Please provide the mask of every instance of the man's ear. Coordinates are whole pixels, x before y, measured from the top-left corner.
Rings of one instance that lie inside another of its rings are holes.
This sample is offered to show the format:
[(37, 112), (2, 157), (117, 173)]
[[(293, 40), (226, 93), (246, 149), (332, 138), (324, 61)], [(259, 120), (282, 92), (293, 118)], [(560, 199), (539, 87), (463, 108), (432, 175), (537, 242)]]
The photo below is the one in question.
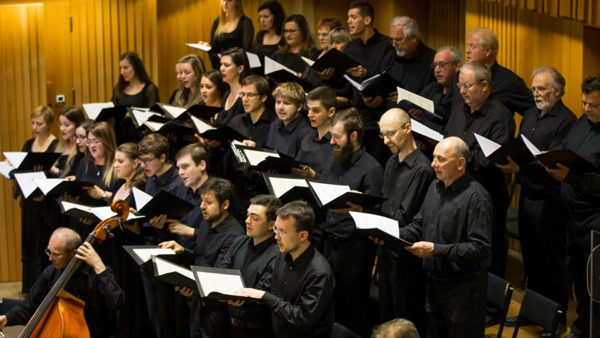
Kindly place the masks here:
[(230, 203), (228, 199), (227, 199), (222, 202), (224, 203), (221, 203), (221, 207), (223, 211), (228, 210), (230, 205)]
[(370, 16), (366, 16), (366, 18), (365, 16), (363, 20), (365, 24), (366, 25), (370, 25), (372, 22), (372, 18)]

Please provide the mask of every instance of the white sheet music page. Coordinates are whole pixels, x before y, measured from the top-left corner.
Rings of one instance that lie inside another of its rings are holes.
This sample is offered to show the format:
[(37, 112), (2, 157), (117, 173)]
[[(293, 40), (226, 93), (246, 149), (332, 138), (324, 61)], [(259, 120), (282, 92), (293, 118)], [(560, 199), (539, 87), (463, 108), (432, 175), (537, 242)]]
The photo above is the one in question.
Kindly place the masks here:
[(272, 152), (267, 152), (259, 150), (245, 149), (243, 151), (250, 165), (253, 166), (258, 164), (264, 160), (269, 156), (279, 158), (279, 154)]
[(284, 70), (294, 75), (295, 77), (298, 74), (289, 68), (277, 62), (270, 58), (265, 56), (265, 66), (264, 71), (265, 75), (281, 70)]
[(295, 178), (289, 177), (291, 178), (277, 177), (271, 177), (269, 178), (274, 195), (278, 198), (291, 189), (297, 186), (302, 187), (307, 187), (308, 189), (308, 184), (306, 180), (301, 178)]
[(315, 62), (315, 61), (312, 60), (306, 57), (302, 56), (301, 55), (302, 60), (310, 66), (313, 66)]
[(142, 123), (147, 126), (150, 129), (155, 132), (159, 130), (166, 124), (164, 123), (152, 121), (146, 121)]
[(372, 214), (360, 212), (350, 211), (349, 214), (354, 220), (355, 224), (358, 229), (379, 229), (385, 232), (394, 237), (399, 238), (399, 228), (397, 220), (386, 217), (379, 215)]
[(196, 43), (186, 43), (187, 46), (197, 49), (207, 52), (211, 50), (213, 48), (209, 45), (202, 44)]
[(132, 249), (132, 250), (141, 260), (145, 262), (149, 261), (152, 257), (152, 256), (163, 255), (174, 255), (175, 253), (173, 250), (156, 247), (157, 248), (140, 248)]
[(159, 276), (174, 272), (178, 273), (194, 281), (194, 276), (192, 271), (173, 263), (155, 256), (154, 261), (156, 265), (157, 275)]
[(152, 198), (152, 196), (146, 193), (135, 187), (133, 187), (132, 190), (136, 204), (138, 210), (142, 209)]
[(62, 178), (51, 178), (47, 179), (36, 179), (34, 180), (35, 184), (39, 187), (43, 194), (46, 195), (59, 184), (65, 181), (68, 181), (68, 179)]
[(190, 115), (193, 122), (196, 128), (200, 134), (201, 134), (209, 130), (217, 129), (211, 125), (192, 115)]
[(38, 188), (37, 184), (34, 181), (34, 179), (46, 179), (44, 172), (40, 172), (22, 173), (15, 173), (15, 178), (21, 189), (23, 196), (26, 198)]
[(0, 174), (1, 174), (8, 179), (10, 179), (10, 172), (15, 169), (8, 161), (1, 161), (0, 164)]
[(398, 95), (397, 103), (402, 102), (400, 101), (406, 100), (416, 105), (430, 113), (435, 115), (434, 112), (434, 103), (433, 101), (421, 96), (404, 89), (400, 87), (397, 87)]
[(258, 68), (262, 65), (259, 57), (257, 54), (249, 52), (246, 51), (246, 52), (248, 59), (250, 68)]
[(347, 192), (351, 191), (350, 186), (346, 185), (331, 184), (309, 181), (309, 183), (313, 190), (317, 195), (320, 202), (324, 205)]
[(239, 275), (226, 274), (195, 271), (194, 273), (197, 277), (200, 284), (205, 295), (215, 292), (231, 295), (236, 291), (244, 287), (243, 281)]
[(486, 157), (490, 156), (491, 154), (501, 147), (501, 145), (495, 142), (476, 133), (474, 133), (474, 135), (482, 150), (482, 151)]
[(99, 103), (90, 103), (82, 104), (82, 106), (88, 118), (94, 120), (96, 119), (102, 110), (102, 109), (106, 108), (110, 108), (114, 107), (114, 103), (112, 102), (103, 102)]
[[(102, 206), (104, 207), (99, 207), (91, 208), (91, 211), (98, 219), (103, 220), (116, 216), (118, 214), (113, 211), (112, 210), (110, 206)], [(135, 213), (129, 212), (128, 216), (126, 220), (127, 221), (143, 218), (145, 216), (137, 215), (133, 214)]]
[(186, 108), (177, 107), (168, 105), (162, 105), (162, 108), (166, 111), (167, 111), (169, 115), (170, 115), (175, 119), (177, 118), (185, 112), (186, 112)]
[(90, 211), (91, 213), (91, 207), (75, 203), (64, 201), (60, 201), (65, 212), (72, 209), (76, 209), (84, 211), (89, 213)]
[(18, 168), (27, 155), (29, 153), (25, 152), (4, 152), (4, 155), (9, 163), (15, 168)]
[(428, 127), (416, 120), (412, 118), (411, 119), (412, 131), (419, 134), (427, 137), (436, 141), (441, 141), (444, 137), (442, 134)]
[(521, 133), (521, 136), (523, 140), (524, 143), (531, 153), (535, 156), (541, 155), (542, 153), (534, 144), (523, 135)]
[(153, 115), (159, 116), (161, 115), (153, 112), (145, 111), (144, 111), (137, 108), (131, 110), (131, 112), (133, 116), (136, 120), (138, 124), (139, 125), (140, 125), (147, 121)]

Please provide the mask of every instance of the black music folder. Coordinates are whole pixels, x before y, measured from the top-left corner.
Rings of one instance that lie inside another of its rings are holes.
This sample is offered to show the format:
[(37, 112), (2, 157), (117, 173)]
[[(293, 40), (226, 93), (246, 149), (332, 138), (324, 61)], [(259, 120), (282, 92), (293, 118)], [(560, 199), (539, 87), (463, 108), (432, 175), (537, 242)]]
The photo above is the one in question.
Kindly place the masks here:
[(134, 187), (132, 190), (136, 204), (138, 207), (138, 214), (144, 215), (149, 219), (166, 213), (168, 219), (181, 219), (191, 211), (195, 206), (188, 202), (178, 197), (163, 190), (161, 191), (153, 197)]
[(317, 204), (315, 199), (307, 183), (306, 179), (297, 176), (289, 175), (263, 173), (263, 177), (270, 192), (280, 200), (282, 204), (285, 204), (297, 200), (303, 200), (313, 205)]
[(218, 128), (213, 126), (209, 123), (192, 115), (191, 116), (192, 122), (193, 122), (200, 136), (209, 140), (217, 140), (225, 144), (227, 141), (234, 140), (243, 141), (246, 137), (227, 125)]
[(67, 179), (57, 179), (52, 178), (48, 179), (36, 179), (35, 181), (38, 186), (44, 195), (49, 196), (59, 196), (65, 193), (71, 196), (75, 197), (83, 195), (87, 191), (83, 188), (89, 187), (93, 187), (95, 183), (87, 181), (71, 181)]
[(34, 167), (41, 166), (43, 171), (49, 170), (59, 157), (61, 153), (47, 152), (3, 152), (6, 158), (12, 167), (14, 167), (14, 170), (11, 170), (11, 176), (16, 172), (22, 172), (33, 171)]
[(374, 207), (386, 200), (384, 197), (364, 194), (351, 191), (348, 185), (309, 179), (307, 180), (310, 189), (318, 203), (319, 206), (329, 209), (343, 209), (348, 208), (347, 202), (351, 202), (359, 205), (363, 207)]
[(348, 81), (358, 90), (366, 97), (372, 97), (381, 96), (385, 98), (388, 94), (392, 92), (397, 91), (397, 87), (401, 86), (399, 82), (388, 74), (387, 72), (383, 72), (363, 81), (363, 82), (359, 84), (355, 81), (351, 79), (348, 75), (344, 75), (344, 78)]
[(265, 172), (270, 171), (275, 171), (281, 174), (287, 174), (291, 173), (291, 169), (308, 164), (304, 162), (297, 161), (290, 157), (271, 149), (245, 146), (235, 145), (236, 151), (236, 156), (243, 166), (247, 169)]
[(348, 69), (359, 66), (361, 64), (346, 54), (341, 52), (334, 48), (331, 48), (321, 57), (314, 62), (311, 67), (317, 71), (321, 72), (329, 68), (334, 68), (336, 72), (340, 77), (345, 74)]
[(537, 155), (537, 159), (545, 166), (552, 169), (557, 168), (556, 164), (560, 163), (568, 167), (575, 172), (579, 172), (581, 173), (597, 171), (598, 169), (593, 164), (586, 160), (576, 153), (571, 150), (567, 149), (562, 149), (560, 150), (555, 150), (544, 153)]
[(501, 145), (474, 132), (475, 137), (481, 148), (483, 153), (489, 160), (502, 165), (508, 164), (506, 157), (510, 156), (512, 160), (520, 164), (528, 163), (534, 159), (534, 157), (521, 138), (513, 139)]
[(238, 270), (217, 268), (192, 265), (191, 267), (196, 283), (199, 294), (202, 298), (214, 300), (242, 300), (247, 302), (260, 303), (262, 300), (243, 296), (234, 295), (233, 292), (240, 289), (244, 288), (245, 284), (240, 271)]
[(168, 256), (152, 256), (151, 260), (154, 268), (154, 274), (156, 278), (174, 286), (180, 286), (192, 289), (196, 294), (200, 294), (195, 281), (194, 276), (191, 270), (170, 261)]

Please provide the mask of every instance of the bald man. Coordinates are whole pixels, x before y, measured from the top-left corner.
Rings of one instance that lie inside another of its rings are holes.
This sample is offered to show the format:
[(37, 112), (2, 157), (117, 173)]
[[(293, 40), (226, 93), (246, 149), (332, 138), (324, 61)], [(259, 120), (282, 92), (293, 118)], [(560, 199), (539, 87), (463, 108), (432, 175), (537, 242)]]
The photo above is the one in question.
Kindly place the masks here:
[(414, 255), (423, 258), (424, 267), (428, 272), (426, 310), (427, 337), (483, 337), (485, 328), (485, 305), (487, 282), (486, 268), (489, 263), (493, 211), (489, 194), (481, 185), (466, 172), (469, 150), (465, 142), (456, 137), (450, 137), (443, 140), (435, 147), (432, 165), (437, 177), (429, 187), (422, 207), (409, 225), (400, 229), (400, 237), (415, 243), (404, 248)]
[(46, 252), (51, 263), (42, 273), (31, 289), (29, 298), (9, 309), (5, 315), (0, 316), (0, 329), (8, 325), (25, 325), (29, 320), (55, 283), (73, 258), (79, 259), (86, 263), (81, 265), (74, 273), (65, 287), (66, 291), (85, 302), (84, 315), (89, 328), (91, 337), (106, 337), (116, 333), (111, 328), (111, 319), (114, 319), (114, 312), (122, 307), (124, 302), (124, 294), (115, 279), (110, 268), (106, 267), (92, 246), (87, 242), (82, 244), (82, 240), (77, 233), (70, 229), (61, 227), (55, 230), (50, 238)]

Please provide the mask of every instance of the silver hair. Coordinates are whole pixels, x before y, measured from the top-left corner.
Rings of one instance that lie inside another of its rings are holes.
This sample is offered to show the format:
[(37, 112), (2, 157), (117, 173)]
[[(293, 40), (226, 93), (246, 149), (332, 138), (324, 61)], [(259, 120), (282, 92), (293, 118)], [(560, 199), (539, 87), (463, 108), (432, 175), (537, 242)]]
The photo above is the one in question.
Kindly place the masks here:
[(564, 89), (566, 82), (564, 78), (561, 73), (556, 70), (555, 68), (546, 66), (542, 66), (535, 69), (532, 73), (532, 78), (539, 74), (547, 72), (551, 74), (551, 80), (550, 84), (552, 88), (559, 91), (561, 98), (564, 94)]
[(391, 20), (390, 26), (403, 26), (403, 32), (404, 36), (408, 38), (415, 36), (420, 39), (420, 33), (418, 24), (415, 20), (407, 16), (396, 16)]
[(455, 47), (451, 46), (446, 46), (436, 49), (438, 53), (445, 50), (449, 50), (451, 53), (451, 59), (453, 64), (462, 64), (462, 55), (459, 50)]
[(483, 62), (479, 61), (470, 61), (462, 66), (461, 65), (460, 72), (472, 71), (475, 81), (478, 82), (486, 81), (491, 89), (491, 71)]

